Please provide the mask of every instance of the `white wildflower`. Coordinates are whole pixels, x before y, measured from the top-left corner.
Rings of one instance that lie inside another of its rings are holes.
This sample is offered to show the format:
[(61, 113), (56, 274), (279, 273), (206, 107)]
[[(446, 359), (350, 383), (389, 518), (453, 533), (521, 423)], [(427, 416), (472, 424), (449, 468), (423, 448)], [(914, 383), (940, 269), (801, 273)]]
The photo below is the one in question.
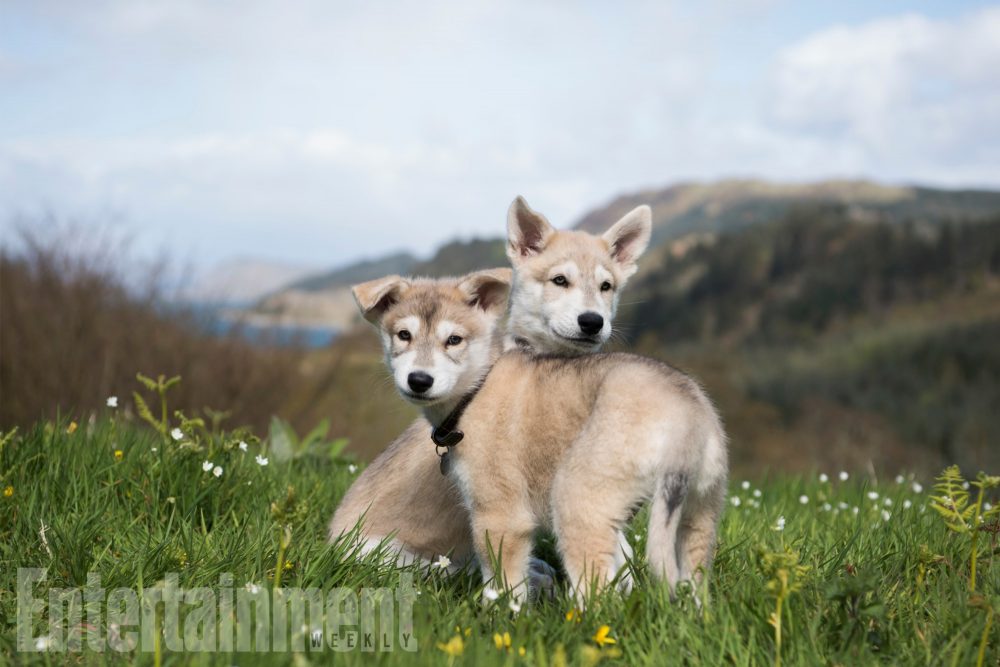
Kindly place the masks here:
[(351, 475), (352, 474), (356, 473), (358, 469), (356, 465), (354, 464), (349, 464), (348, 467), (348, 471)]
[(849, 475), (847, 471), (842, 471), (839, 473), (839, 477), (840, 481), (846, 481), (849, 479)]
[(786, 521), (784, 515), (779, 516), (773, 529), (777, 531), (784, 531)]
[(508, 605), (511, 611), (515, 613), (520, 613), (522, 607), (521, 603), (513, 599), (511, 599)]
[(910, 509), (912, 505), (912, 503), (909, 499), (905, 499), (907, 500), (904, 500), (903, 505), (902, 505), (904, 509)]
[(968, 490), (970, 488), (970, 484), (968, 481), (964, 481), (962, 486), (964, 490)]
[(749, 490), (751, 485), (749, 481), (744, 480), (741, 484), (741, 488), (744, 490)]
[(735, 507), (739, 507), (741, 504), (741, 499), (737, 496), (731, 496), (730, 499), (731, 504)]
[(809, 503), (809, 497), (806, 495), (800, 495), (799, 500), (800, 504), (805, 505)]
[(820, 473), (819, 477), (819, 481), (822, 483), (827, 483), (829, 479), (828, 475), (825, 473)]
[(852, 512), (854, 515), (858, 515), (859, 511), (859, 507), (855, 506), (852, 508)]
[(900, 474), (895, 477), (895, 480), (896, 484), (903, 484), (905, 480), (904, 476)]
[(219, 476), (220, 478), (223, 473), (223, 468), (220, 466), (215, 466), (212, 471), (213, 475), (218, 478)]
[(842, 501), (838, 502), (838, 508), (845, 511), (850, 508), (849, 507), (848, 503), (844, 502), (845, 501)]
[(762, 493), (760, 489), (755, 489), (753, 492), (753, 496), (756, 498), (760, 498), (762, 495)]
[(450, 558), (445, 555), (440, 555), (436, 561), (432, 563), (432, 567), (435, 567), (443, 570), (448, 568), (451, 564)]
[(107, 407), (112, 408), (118, 408), (118, 396), (109, 396), (106, 400)]
[(833, 506), (829, 503), (824, 503), (822, 507), (823, 511), (827, 511), (827, 512), (831, 511), (832, 507)]
[(890, 520), (891, 516), (890, 512), (888, 510), (882, 509), (881, 514), (883, 521), (887, 522)]
[(891, 498), (887, 497), (883, 500), (883, 504), (887, 507), (893, 506), (893, 502)]
[(248, 444), (244, 441), (240, 441), (238, 445), (238, 448), (243, 452), (247, 452), (248, 450)]
[(267, 466), (269, 462), (269, 459), (259, 454), (255, 458), (256, 463), (261, 466)]
[(867, 497), (871, 500), (876, 500), (880, 497), (879, 496), (878, 492), (874, 491), (870, 491), (867, 493)]
[(175, 427), (170, 434), (175, 441), (179, 441), (183, 439), (184, 435), (180, 428)]
[(50, 647), (51, 643), (51, 638), (48, 636), (41, 636), (36, 638), (35, 643), (35, 651), (46, 651)]
[(214, 463), (210, 461), (207, 460), (202, 463), (202, 467), (203, 471), (208, 472), (212, 470), (214, 466)]
[(490, 601), (496, 601), (499, 597), (499, 593), (493, 588), (488, 587), (483, 590), (483, 597)]
[(922, 493), (923, 489), (923, 486), (918, 482), (913, 482), (912, 487), (912, 491), (917, 494)]

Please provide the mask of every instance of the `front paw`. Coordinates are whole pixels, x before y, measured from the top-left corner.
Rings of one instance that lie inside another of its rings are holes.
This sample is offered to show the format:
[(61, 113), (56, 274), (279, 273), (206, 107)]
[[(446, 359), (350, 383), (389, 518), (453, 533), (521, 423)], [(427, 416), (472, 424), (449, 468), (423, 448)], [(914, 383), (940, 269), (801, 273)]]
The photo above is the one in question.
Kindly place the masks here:
[(528, 578), (529, 598), (533, 600), (544, 599), (553, 599), (555, 596), (555, 585), (557, 573), (553, 567), (543, 560), (532, 557), (529, 562)]

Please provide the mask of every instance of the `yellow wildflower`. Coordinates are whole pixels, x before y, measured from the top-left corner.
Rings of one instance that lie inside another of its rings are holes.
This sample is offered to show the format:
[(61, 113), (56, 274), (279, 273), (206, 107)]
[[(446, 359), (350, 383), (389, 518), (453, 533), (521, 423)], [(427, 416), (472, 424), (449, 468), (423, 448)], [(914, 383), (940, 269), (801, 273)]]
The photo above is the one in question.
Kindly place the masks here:
[(494, 633), (493, 640), (495, 645), (498, 650), (510, 649), (511, 645), (511, 637), (509, 632), (504, 632), (502, 636), (498, 633)]
[(73, 421), (71, 421), (66, 430), (67, 435), (68, 434), (72, 434), (77, 430), (78, 426), (77, 422)]
[(526, 649), (523, 645), (518, 648), (518, 655), (522, 657), (526, 656)]
[(581, 620), (581, 613), (575, 607), (566, 612), (565, 617), (567, 621), (575, 621), (580, 624)]
[(452, 657), (456, 657), (462, 655), (464, 651), (464, 643), (461, 635), (457, 634), (446, 643), (437, 642), (438, 649)]
[(609, 636), (610, 628), (608, 625), (601, 625), (592, 638), (598, 645), (602, 647), (607, 644), (615, 644), (616, 640), (612, 637)]
[(114, 451), (114, 457), (117, 461), (121, 461), (123, 458), (123, 451), (119, 449)]
[(12, 497), (14, 494), (14, 487), (9, 485), (7, 486), (6, 486), (3, 492), (4, 497)]

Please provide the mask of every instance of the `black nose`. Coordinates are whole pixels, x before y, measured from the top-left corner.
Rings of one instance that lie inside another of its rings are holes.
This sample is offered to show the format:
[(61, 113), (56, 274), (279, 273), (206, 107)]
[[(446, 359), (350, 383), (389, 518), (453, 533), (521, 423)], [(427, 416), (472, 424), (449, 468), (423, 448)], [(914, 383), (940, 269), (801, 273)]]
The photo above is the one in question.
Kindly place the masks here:
[(420, 371), (410, 372), (407, 378), (408, 386), (416, 393), (421, 394), (428, 390), (434, 383), (434, 377), (425, 372)]
[(594, 335), (600, 332), (603, 327), (604, 321), (603, 317), (599, 314), (592, 311), (588, 311), (578, 315), (578, 323), (582, 332), (587, 335)]

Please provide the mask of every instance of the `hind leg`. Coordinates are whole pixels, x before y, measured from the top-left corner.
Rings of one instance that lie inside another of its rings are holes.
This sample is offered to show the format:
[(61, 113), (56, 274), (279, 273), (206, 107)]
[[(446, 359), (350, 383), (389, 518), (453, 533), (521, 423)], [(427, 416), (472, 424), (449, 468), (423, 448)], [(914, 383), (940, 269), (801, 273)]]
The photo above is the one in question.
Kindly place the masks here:
[(683, 472), (667, 473), (657, 485), (651, 504), (647, 541), (647, 559), (653, 576), (667, 582), (672, 594), (681, 578), (681, 569), (678, 557), (678, 534), (688, 489), (688, 477)]
[(677, 556), (681, 578), (693, 581), (697, 586), (702, 587), (706, 582), (711, 569), (719, 521), (725, 502), (725, 485), (717, 484), (708, 494), (692, 496), (685, 507), (679, 529), (677, 548)]

